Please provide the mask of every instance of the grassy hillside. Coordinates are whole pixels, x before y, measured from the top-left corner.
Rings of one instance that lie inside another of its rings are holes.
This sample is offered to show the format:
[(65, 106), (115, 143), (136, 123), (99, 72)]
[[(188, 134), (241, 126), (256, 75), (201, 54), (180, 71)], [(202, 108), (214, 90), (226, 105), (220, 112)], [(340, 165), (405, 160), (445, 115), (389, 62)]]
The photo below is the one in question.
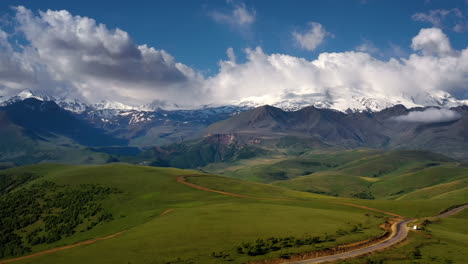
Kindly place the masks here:
[(92, 151), (88, 148), (78, 144), (72, 140), (62, 136), (51, 134), (44, 136), (39, 136), (13, 123), (7, 118), (6, 114), (0, 111), (0, 162), (9, 163), (13, 165), (21, 165), (42, 162), (56, 162), (74, 164), (100, 164), (105, 163), (111, 159), (109, 155), (102, 153), (97, 153)]
[[(272, 184), (297, 190), (343, 197), (367, 199), (424, 199), (431, 198), (450, 199), (444, 196), (447, 192), (453, 192), (449, 197), (460, 199), (464, 198), (468, 169), (463, 165), (438, 154), (419, 151), (399, 151), (371, 153), (363, 151), (369, 155), (355, 159), (325, 170), (287, 180), (277, 181)], [(313, 155), (310, 159), (316, 159)]]
[(395, 175), (413, 171), (430, 166), (436, 166), (444, 162), (450, 162), (455, 160), (442, 155), (434, 153), (422, 151), (392, 151), (357, 159), (348, 163), (340, 168), (342, 172), (349, 175), (369, 177), (379, 177), (390, 174)]
[[(203, 170), (211, 173), (229, 176), (236, 178), (267, 183), (282, 180), (287, 180), (317, 172), (334, 170), (339, 167), (352, 161), (382, 153), (382, 151), (372, 149), (340, 150), (328, 148), (325, 149), (321, 148), (310, 148), (306, 150), (291, 144), (292, 138), (282, 138), (277, 146), (284, 147), (283, 152), (288, 154), (293, 148), (295, 154), (302, 153), (299, 155), (278, 155), (265, 158), (256, 158), (232, 162), (214, 163), (202, 168)], [(288, 144), (284, 143), (285, 140)]]
[[(327, 197), (284, 189), (279, 187), (199, 174), (188, 180), (218, 188), (255, 197), (288, 199), (290, 201), (261, 200), (235, 197), (198, 190), (177, 182), (177, 176), (182, 174), (197, 175), (196, 172), (169, 168), (158, 168), (116, 164), (97, 166), (76, 166), (43, 164), (0, 171), (3, 194), (1, 194), (3, 213), (26, 208), (24, 212), (3, 216), (2, 221), (20, 221), (15, 216), (40, 214), (30, 222), (22, 222), (13, 233), (20, 235), (25, 251), (9, 252), (19, 256), (29, 249), (33, 252), (125, 231), (114, 238), (18, 262), (23, 263), (223, 263), (244, 263), (251, 260), (278, 257), (283, 254), (302, 252), (368, 238), (382, 233), (378, 227), (385, 219), (382, 214), (334, 203)], [(261, 240), (273, 237), (284, 243), (264, 251), (254, 246)], [(39, 205), (20, 207), (10, 205), (4, 201), (21, 201), (21, 197)], [(57, 230), (69, 230), (59, 234), (61, 238), (42, 241), (35, 238), (48, 237)], [(72, 225), (65, 221), (70, 213), (80, 220)], [(47, 227), (49, 219), (56, 219)], [(173, 210), (161, 216), (168, 208)], [(93, 216), (92, 208), (98, 209)], [(5, 228), (2, 235), (9, 233)], [(69, 203), (74, 206), (62, 206)]]

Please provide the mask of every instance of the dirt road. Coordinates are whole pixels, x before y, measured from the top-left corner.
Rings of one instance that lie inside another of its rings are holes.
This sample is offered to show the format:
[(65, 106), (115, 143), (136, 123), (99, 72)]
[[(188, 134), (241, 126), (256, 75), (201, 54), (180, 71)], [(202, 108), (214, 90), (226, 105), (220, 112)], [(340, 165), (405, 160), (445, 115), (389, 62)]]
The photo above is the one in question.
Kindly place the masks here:
[(407, 224), (414, 219), (409, 219), (407, 220), (401, 221), (395, 224), (394, 228), (392, 228), (393, 234), (387, 239), (383, 241), (373, 245), (363, 248), (352, 251), (337, 254), (333, 255), (316, 258), (307, 260), (289, 262), (284, 263), (297, 264), (304, 264), (321, 263), (340, 260), (345, 259), (352, 258), (366, 254), (381, 251), (387, 248), (397, 244), (406, 238), (408, 231)]
[(287, 199), (275, 198), (271, 198), (255, 197), (237, 194), (228, 192), (220, 191), (200, 186), (186, 181), (186, 177), (190, 177), (192, 175), (181, 175), (177, 177), (177, 181), (180, 183), (190, 186), (190, 187), (204, 191), (217, 193), (236, 197), (253, 199), (268, 200), (289, 201), (298, 201), (300, 200)]
[(332, 202), (332, 203), (345, 205), (359, 208), (363, 208), (364, 209), (373, 211), (382, 213), (393, 216), (403, 218), (403, 216), (389, 212), (373, 208), (372, 208), (365, 206), (353, 204), (348, 203), (336, 202)]
[(464, 209), (468, 208), (468, 204), (461, 206), (454, 209), (448, 211), (444, 213), (437, 216), (435, 217), (440, 218), (444, 218), (450, 216), (459, 212), (463, 210)]

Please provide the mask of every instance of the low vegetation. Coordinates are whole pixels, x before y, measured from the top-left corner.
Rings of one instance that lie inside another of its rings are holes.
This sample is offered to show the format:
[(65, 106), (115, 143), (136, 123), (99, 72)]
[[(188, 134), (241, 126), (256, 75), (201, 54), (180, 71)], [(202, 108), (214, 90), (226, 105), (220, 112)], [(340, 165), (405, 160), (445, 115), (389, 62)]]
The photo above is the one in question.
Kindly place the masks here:
[[(112, 214), (102, 208), (98, 202), (107, 196), (118, 191), (112, 188), (89, 184), (84, 184), (74, 187), (59, 185), (49, 181), (43, 182), (5, 194), (0, 197), (0, 224), (2, 228), (0, 232), (0, 245), (1, 243), (0, 257), (17, 256), (31, 251), (31, 246), (46, 243), (50, 244), (81, 231), (89, 230), (103, 221), (109, 221), (113, 219)], [(22, 181), (26, 177), (17, 177)]]

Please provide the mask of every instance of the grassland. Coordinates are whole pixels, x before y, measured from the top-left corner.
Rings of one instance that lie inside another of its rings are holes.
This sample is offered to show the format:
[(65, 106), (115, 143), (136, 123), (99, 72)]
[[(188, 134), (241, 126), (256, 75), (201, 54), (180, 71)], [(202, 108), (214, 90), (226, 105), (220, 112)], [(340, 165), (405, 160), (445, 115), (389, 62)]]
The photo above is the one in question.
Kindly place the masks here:
[(449, 200), (466, 199), (467, 195), (466, 188), (466, 179), (468, 175), (468, 168), (462, 164), (440, 155), (431, 153), (415, 151), (395, 151), (397, 152), (378, 153), (354, 160), (334, 167), (328, 170), (316, 172), (311, 174), (290, 179), (272, 182), (276, 185), (301, 191), (344, 197), (367, 199), (399, 199), (403, 200), (434, 199), (442, 199)]
[(282, 150), (282, 155), (280, 154), (271, 156), (240, 160), (235, 162), (212, 163), (202, 168), (202, 170), (210, 173), (258, 182), (269, 183), (280, 180), (286, 180), (322, 171), (328, 171), (355, 160), (375, 155), (383, 152), (379, 150), (367, 149), (347, 150), (349, 151), (330, 149), (321, 149), (309, 151), (302, 151), (300, 155), (286, 155), (292, 151), (288, 148)]
[[(176, 176), (183, 174), (196, 174), (195, 172), (168, 168), (156, 168), (117, 164), (98, 166), (73, 166), (44, 164), (24, 167), (1, 171), (8, 174), (31, 172), (40, 176), (15, 188), (12, 192), (46, 181), (61, 185), (76, 186), (83, 184), (93, 184), (113, 188), (120, 191), (108, 196), (99, 204), (113, 215), (113, 220), (100, 223), (90, 230), (76, 233), (53, 243), (31, 246), (34, 252), (108, 235), (124, 230), (123, 234), (108, 240), (103, 241), (21, 261), (17, 263), (204, 263), (243, 263), (254, 259), (275, 258), (287, 253), (297, 253), (364, 239), (376, 236), (382, 232), (378, 227), (385, 219), (381, 214), (369, 212), (365, 210), (337, 204), (329, 203), (331, 199), (312, 194), (299, 192), (263, 184), (252, 185), (247, 182), (218, 177), (202, 175), (190, 178), (206, 184), (213, 184), (226, 190), (241, 191), (248, 196), (293, 199), (298, 201), (276, 201), (239, 198), (197, 190), (177, 182)], [(309, 236), (321, 237), (323, 241), (318, 244), (284, 248), (261, 256), (251, 256), (237, 252), (237, 247), (244, 243), (250, 243), (271, 237), (292, 237), (298, 238)], [(159, 216), (168, 209), (175, 209), (166, 215)], [(216, 256), (221, 255), (225, 257), (212, 257), (214, 251)], [(26, 228), (18, 233), (27, 232)], [(362, 227), (357, 231), (356, 226)]]
[[(90, 166), (41, 164), (0, 171), (0, 175), (30, 173), (38, 176), (9, 188), (8, 192), (13, 193), (47, 181), (61, 186), (78, 187), (85, 183), (116, 190), (98, 201), (100, 207), (113, 215), (112, 220), (100, 222), (88, 230), (82, 229), (55, 242), (31, 245), (32, 253), (124, 231), (111, 239), (17, 262), (22, 263), (198, 263), (243, 263), (315, 250), (378, 236), (382, 231), (379, 227), (388, 215), (346, 205), (352, 204), (365, 206), (413, 218), (428, 217), (439, 213), (450, 206), (468, 202), (468, 166), (439, 155), (423, 152), (385, 152), (367, 149), (342, 151), (328, 149), (307, 152), (297, 156), (279, 155), (212, 164), (199, 171), (116, 164)], [(466, 213), (427, 226), (428, 234), (412, 233), (406, 245), (359, 260), (379, 264), (387, 256), (395, 263), (404, 263), (405, 258), (425, 263), (431, 260), (459, 263), (466, 255), (449, 258), (446, 252), (455, 252), (463, 245), (467, 231), (457, 225), (465, 225)], [(317, 237), (319, 243), (283, 246), (267, 253), (249, 255), (237, 249), (243, 245), (253, 245), (271, 237), (287, 240), (292, 237), (296, 240)], [(177, 182), (179, 175), (191, 175), (185, 178), (191, 183), (215, 190), (253, 197), (277, 199), (271, 200), (236, 197), (198, 190)], [(32, 228), (24, 228), (17, 233), (26, 237)], [(207, 172), (222, 172), (229, 177), (212, 175)], [(278, 174), (285, 179), (278, 181)], [(463, 241), (456, 245), (455, 240)]]

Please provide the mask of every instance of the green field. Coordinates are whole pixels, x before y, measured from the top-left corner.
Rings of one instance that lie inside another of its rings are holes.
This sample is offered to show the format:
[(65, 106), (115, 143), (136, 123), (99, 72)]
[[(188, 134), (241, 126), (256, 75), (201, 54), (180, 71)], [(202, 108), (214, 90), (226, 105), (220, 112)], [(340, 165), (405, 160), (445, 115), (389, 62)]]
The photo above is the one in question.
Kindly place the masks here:
[[(466, 179), (468, 175), (468, 168), (462, 164), (440, 155), (436, 154), (418, 151), (393, 151), (395, 152), (378, 153), (346, 162), (330, 169), (320, 171), (307, 175), (273, 182), (274, 185), (280, 186), (301, 191), (343, 197), (366, 199), (395, 199), (406, 200), (431, 199), (453, 200), (466, 199), (468, 194), (466, 188)], [(362, 152), (368, 153), (367, 149)]]
[[(467, 189), (468, 168), (463, 164), (432, 153), (408, 151), (387, 152), (364, 149), (347, 151), (329, 150), (314, 150), (295, 157), (279, 155), (212, 164), (200, 171), (118, 164), (84, 166), (80, 165), (41, 164), (14, 168), (0, 171), (1, 224), (7, 227), (1, 233), (0, 241), (8, 242), (2, 252), (6, 259), (114, 234), (123, 231), (120, 235), (106, 240), (16, 262), (17, 263), (245, 263), (256, 260), (286, 257), (291, 254), (313, 251), (375, 237), (384, 232), (379, 227), (389, 216), (385, 214), (344, 204), (362, 205), (412, 218), (431, 217), (452, 206), (468, 202)], [(448, 258), (446, 252), (455, 251), (465, 245), (454, 241), (465, 241), (466, 231), (461, 227), (467, 219), (465, 213), (427, 225), (427, 231), (434, 237), (429, 240), (419, 234), (411, 234), (406, 245), (361, 259), (370, 263), (383, 260), (386, 255), (399, 264), (399, 256), (413, 254), (416, 247), (423, 256), (414, 263), (424, 263), (432, 258), (458, 264), (466, 255)], [(245, 196), (238, 197), (196, 189), (177, 181), (179, 175), (186, 175), (186, 182), (210, 189)], [(273, 175), (287, 175), (283, 181), (273, 180)], [(209, 174), (207, 172), (223, 171), (225, 176)]]
[[(108, 240), (18, 262), (23, 263), (111, 263), (223, 263), (243, 263), (254, 259), (275, 258), (282, 254), (303, 252), (378, 236), (383, 231), (378, 227), (385, 219), (382, 215), (361, 209), (330, 203), (332, 199), (313, 194), (299, 192), (262, 184), (251, 185), (250, 183), (226, 178), (206, 176), (189, 177), (201, 183), (213, 184), (228, 191), (238, 191), (242, 190), (242, 194), (258, 197), (292, 199), (298, 201), (277, 201), (240, 198), (197, 190), (176, 181), (176, 175), (195, 173), (176, 169), (144, 167), (120, 164), (98, 166), (35, 165), (2, 171), (3, 177), (33, 173), (35, 178), (20, 184), (1, 197), (8, 196), (47, 181), (69, 188), (81, 188), (82, 184), (92, 184), (111, 188), (118, 190), (99, 201), (100, 206), (112, 214), (113, 220), (98, 223), (92, 229), (74, 233), (55, 242), (36, 245), (31, 247), (33, 252), (103, 236), (126, 230), (123, 234)], [(318, 243), (307, 245), (286, 247), (264, 254), (254, 256), (238, 253), (236, 248), (245, 243), (255, 244), (256, 239), (281, 238), (292, 237), (298, 239), (316, 236), (320, 238)], [(27, 227), (16, 232), (25, 237), (31, 229)], [(162, 212), (171, 208), (175, 210), (161, 217)], [(79, 226), (76, 230), (84, 230)]]

